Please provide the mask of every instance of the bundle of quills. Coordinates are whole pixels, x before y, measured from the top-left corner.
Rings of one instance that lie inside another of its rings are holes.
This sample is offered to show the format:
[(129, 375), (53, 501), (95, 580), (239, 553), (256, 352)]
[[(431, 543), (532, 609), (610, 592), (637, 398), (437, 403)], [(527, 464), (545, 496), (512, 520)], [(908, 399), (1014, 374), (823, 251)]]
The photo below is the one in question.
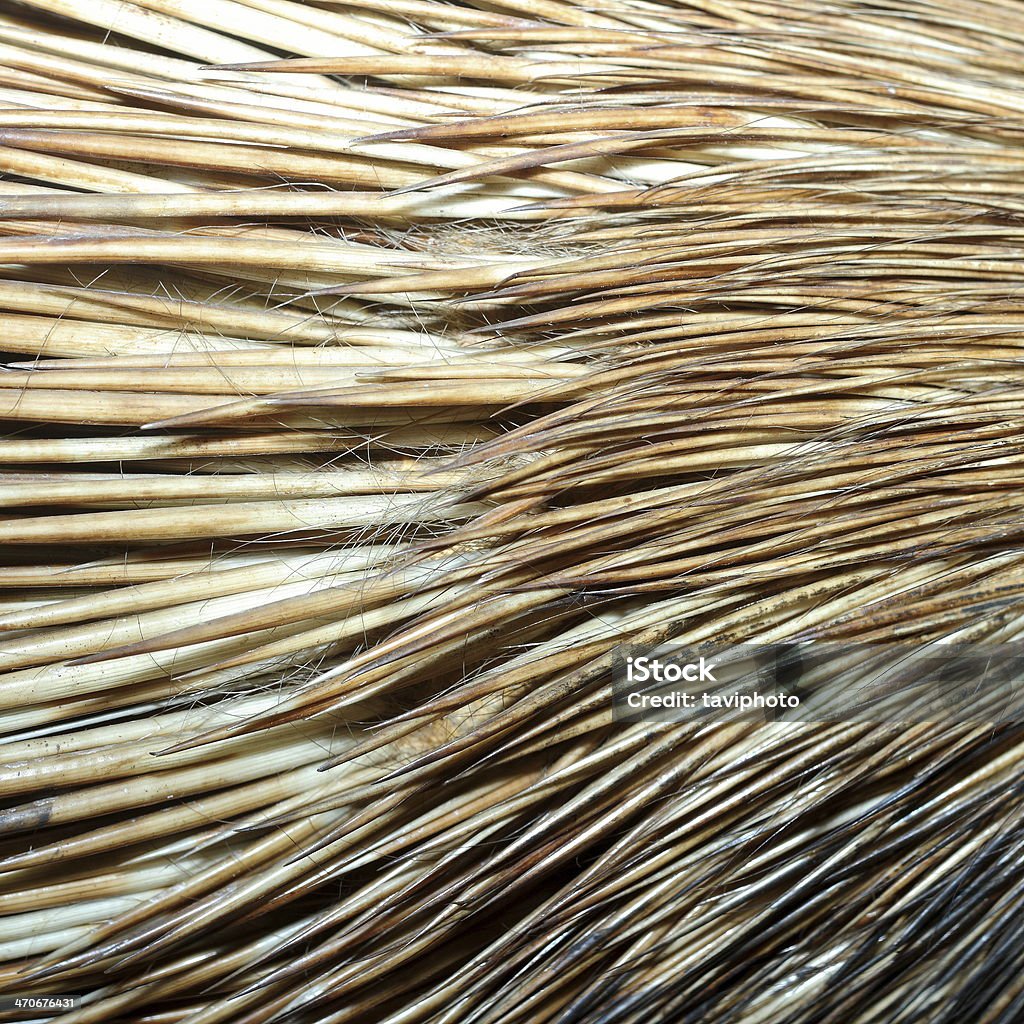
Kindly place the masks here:
[(699, 1024), (1010, 1024), (1024, 1020), (1024, 727), (1018, 719), (616, 722), (609, 673), (618, 651), (662, 643), (1014, 643), (1024, 629), (1024, 373), (1024, 7), (1014, 0), (350, 0), (7, 0), (0, 4), (0, 671), (0, 996), (79, 995), (56, 1019), (77, 1024)]

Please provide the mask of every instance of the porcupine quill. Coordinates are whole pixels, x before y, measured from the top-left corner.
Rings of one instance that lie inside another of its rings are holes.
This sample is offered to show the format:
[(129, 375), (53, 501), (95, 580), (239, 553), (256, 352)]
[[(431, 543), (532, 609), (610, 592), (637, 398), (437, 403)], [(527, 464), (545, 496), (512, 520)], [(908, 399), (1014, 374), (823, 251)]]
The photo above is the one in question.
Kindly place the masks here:
[(624, 644), (1016, 641), (1024, 630), (1021, 498), (1024, 487), (1024, 8), (1011, 0), (617, 0), (591, 7), (564, 0), (3, 0), (0, 4), (0, 479), (0, 995), (78, 994), (65, 1024), (1015, 1024), (1024, 1019), (1021, 860), (1024, 845), (1024, 727), (1019, 721), (615, 722), (608, 671)]

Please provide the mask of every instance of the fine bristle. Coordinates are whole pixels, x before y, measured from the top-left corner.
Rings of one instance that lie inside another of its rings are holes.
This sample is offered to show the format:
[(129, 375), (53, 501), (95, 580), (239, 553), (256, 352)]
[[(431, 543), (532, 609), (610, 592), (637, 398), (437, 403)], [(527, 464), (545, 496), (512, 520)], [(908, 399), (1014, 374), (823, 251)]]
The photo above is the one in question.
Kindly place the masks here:
[(615, 0), (598, 6), (545, 0), (0, 0), (0, 989), (0, 995), (79, 994), (66, 1024), (1012, 1024), (1023, 1021), (1024, 721), (618, 722), (610, 677), (624, 644), (1014, 643), (1024, 637), (1024, 9), (1017, 0)]

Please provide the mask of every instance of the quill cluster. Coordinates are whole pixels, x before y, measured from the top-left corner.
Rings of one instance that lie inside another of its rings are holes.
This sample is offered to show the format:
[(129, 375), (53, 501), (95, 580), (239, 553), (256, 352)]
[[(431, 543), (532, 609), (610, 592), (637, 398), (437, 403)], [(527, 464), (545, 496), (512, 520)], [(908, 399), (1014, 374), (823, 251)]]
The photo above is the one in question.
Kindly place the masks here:
[(10, 0), (0, 5), (0, 540), (0, 992), (83, 994), (67, 1024), (644, 1024), (651, 1021), (733, 1024), (1015, 1024), (1024, 1014), (1020, 857), (1024, 848), (1024, 727), (1009, 723), (614, 723), (608, 669), (623, 642), (1016, 641), (1024, 630), (1024, 11), (1016, 0), (617, 0), (594, 6), (559, 0)]

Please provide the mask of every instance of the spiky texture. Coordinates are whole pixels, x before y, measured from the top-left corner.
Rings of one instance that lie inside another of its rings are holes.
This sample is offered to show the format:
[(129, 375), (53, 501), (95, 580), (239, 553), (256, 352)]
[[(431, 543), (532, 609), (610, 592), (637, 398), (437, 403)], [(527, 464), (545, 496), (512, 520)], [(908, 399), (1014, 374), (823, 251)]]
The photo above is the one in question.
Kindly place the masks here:
[(1024, 627), (1021, 497), (1024, 486), (1024, 11), (1016, 0), (617, 0), (593, 7), (566, 0), (131, 0), (25, 0), (0, 6), (0, 343), (10, 357), (0, 379), (1, 541), (0, 991), (84, 993), (68, 1024), (428, 1024), (696, 1024), (1016, 1024), (1024, 1015), (1020, 858), (1024, 844), (1024, 727), (1009, 723), (613, 724), (607, 667), (620, 644), (684, 641), (1015, 639)]

